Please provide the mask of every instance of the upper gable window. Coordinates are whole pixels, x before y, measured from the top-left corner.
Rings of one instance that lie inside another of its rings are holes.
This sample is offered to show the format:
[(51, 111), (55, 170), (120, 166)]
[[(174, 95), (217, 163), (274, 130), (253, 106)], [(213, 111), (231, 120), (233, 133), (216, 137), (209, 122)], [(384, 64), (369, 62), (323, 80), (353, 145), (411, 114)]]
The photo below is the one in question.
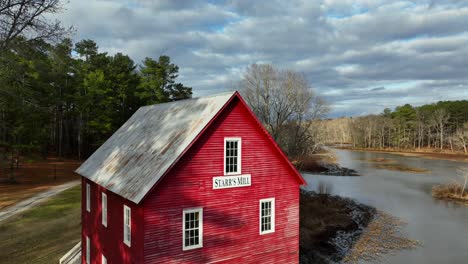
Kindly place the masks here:
[(225, 138), (224, 143), (224, 171), (225, 175), (236, 174), (240, 174), (241, 172), (241, 138)]

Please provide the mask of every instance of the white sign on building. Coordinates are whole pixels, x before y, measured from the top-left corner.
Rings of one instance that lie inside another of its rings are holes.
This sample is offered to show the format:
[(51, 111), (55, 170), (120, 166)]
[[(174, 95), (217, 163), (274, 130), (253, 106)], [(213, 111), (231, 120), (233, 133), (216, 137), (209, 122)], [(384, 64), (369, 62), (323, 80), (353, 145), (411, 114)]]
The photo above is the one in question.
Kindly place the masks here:
[(251, 186), (251, 175), (249, 174), (245, 174), (243, 175), (225, 176), (213, 177), (213, 189), (220, 189), (231, 188), (240, 187)]

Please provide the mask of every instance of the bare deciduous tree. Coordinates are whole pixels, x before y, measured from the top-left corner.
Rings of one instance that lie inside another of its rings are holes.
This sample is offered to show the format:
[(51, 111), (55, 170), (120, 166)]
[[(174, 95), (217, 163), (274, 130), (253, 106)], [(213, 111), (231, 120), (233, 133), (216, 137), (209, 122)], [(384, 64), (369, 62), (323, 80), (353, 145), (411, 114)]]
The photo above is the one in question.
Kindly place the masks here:
[(0, 0), (0, 51), (2, 51), (8, 47), (14, 39), (23, 35), (26, 39), (33, 40), (37, 40), (41, 39), (46, 40), (53, 40), (59, 38), (73, 29), (66, 29), (61, 25), (59, 21), (52, 21), (46, 18), (46, 16), (60, 12), (63, 8), (60, 4), (60, 0)]
[(468, 153), (467, 149), (468, 147), (468, 122), (466, 122), (463, 127), (457, 129), (455, 133), (455, 140), (456, 144), (462, 148), (463, 148), (464, 152), (464, 153)]
[(443, 149), (444, 141), (445, 128), (450, 117), (450, 115), (445, 109), (441, 108), (442, 109), (437, 109), (434, 113), (432, 117), (433, 122), (439, 134), (440, 143), (440, 147), (441, 151)]
[(259, 119), (266, 127), (273, 137), (287, 153), (291, 156), (303, 155), (310, 151), (313, 151), (315, 144), (314, 140), (309, 132), (310, 121), (320, 118), (329, 111), (328, 105), (320, 98), (314, 94), (308, 82), (303, 75), (293, 71), (283, 71), (276, 69), (273, 65), (264, 64), (258, 65), (253, 63), (246, 71), (241, 82), (241, 91), (245, 99)]

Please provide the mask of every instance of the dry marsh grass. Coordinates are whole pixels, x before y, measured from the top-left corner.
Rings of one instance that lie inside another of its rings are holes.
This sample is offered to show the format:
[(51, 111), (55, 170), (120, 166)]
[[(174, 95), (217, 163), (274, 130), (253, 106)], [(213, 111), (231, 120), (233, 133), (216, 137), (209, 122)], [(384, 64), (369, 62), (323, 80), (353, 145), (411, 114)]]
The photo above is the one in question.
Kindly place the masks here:
[(462, 187), (460, 184), (453, 183), (449, 184), (437, 185), (432, 188), (432, 195), (434, 198), (448, 200), (457, 200), (464, 201), (468, 202), (468, 193), (465, 189), (462, 193)]
[(418, 173), (430, 173), (430, 170), (424, 169), (425, 168), (410, 167), (405, 165), (394, 163), (383, 163), (381, 164), (375, 164), (375, 168), (379, 169), (383, 169), (397, 171), (405, 172)]
[(363, 158), (365, 159), (361, 159), (359, 160), (368, 162), (383, 163), (395, 163), (396, 161), (392, 159), (384, 158), (379, 158), (367, 159)]
[(368, 159), (364, 158), (359, 160), (374, 163), (373, 166), (378, 169), (383, 169), (397, 171), (405, 172), (420, 173), (426, 173), (430, 172), (429, 170), (422, 168), (410, 167), (399, 163), (395, 160), (387, 158), (376, 158)]
[(437, 199), (446, 200), (450, 200), (459, 201), (465, 204), (468, 204), (468, 166), (462, 167), (457, 170), (458, 172), (459, 178), (454, 180), (450, 183), (437, 185), (432, 188), (432, 196)]
[(378, 210), (376, 215), (349, 253), (343, 260), (344, 263), (360, 263), (363, 261), (374, 263), (381, 263), (386, 254), (393, 254), (401, 250), (407, 250), (417, 248), (423, 244), (419, 241), (407, 238), (402, 234), (401, 229), (406, 223), (398, 218)]

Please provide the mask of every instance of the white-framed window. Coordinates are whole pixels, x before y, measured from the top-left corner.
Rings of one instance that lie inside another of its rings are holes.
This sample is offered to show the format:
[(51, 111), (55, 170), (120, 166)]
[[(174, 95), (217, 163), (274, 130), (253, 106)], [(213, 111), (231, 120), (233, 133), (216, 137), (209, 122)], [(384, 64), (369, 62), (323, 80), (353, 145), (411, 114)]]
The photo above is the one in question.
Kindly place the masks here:
[(183, 250), (188, 250), (197, 248), (201, 248), (203, 245), (203, 208), (195, 208), (191, 209), (184, 209), (183, 212), (183, 242), (182, 240), (183, 246)]
[(101, 264), (107, 264), (107, 260), (105, 256), (102, 254), (101, 255)]
[(131, 210), (129, 206), (124, 205), (124, 220), (123, 224), (124, 238), (124, 243), (128, 246), (130, 247), (131, 245)]
[(90, 196), (91, 196), (90, 184), (88, 182), (86, 185), (86, 209), (89, 213), (90, 212), (91, 206)]
[(101, 212), (102, 216), (102, 225), (105, 227), (107, 227), (107, 197), (106, 193), (102, 192), (101, 195), (101, 202), (102, 208)]
[(239, 174), (241, 173), (241, 138), (236, 137), (232, 137), (230, 138), (225, 138), (224, 141), (224, 174), (226, 175)]
[(86, 236), (86, 264), (90, 264), (91, 263), (90, 258), (90, 240), (88, 236)]
[(273, 198), (269, 198), (267, 199), (261, 199), (260, 202), (260, 234), (264, 234), (273, 233), (275, 230), (275, 199)]

